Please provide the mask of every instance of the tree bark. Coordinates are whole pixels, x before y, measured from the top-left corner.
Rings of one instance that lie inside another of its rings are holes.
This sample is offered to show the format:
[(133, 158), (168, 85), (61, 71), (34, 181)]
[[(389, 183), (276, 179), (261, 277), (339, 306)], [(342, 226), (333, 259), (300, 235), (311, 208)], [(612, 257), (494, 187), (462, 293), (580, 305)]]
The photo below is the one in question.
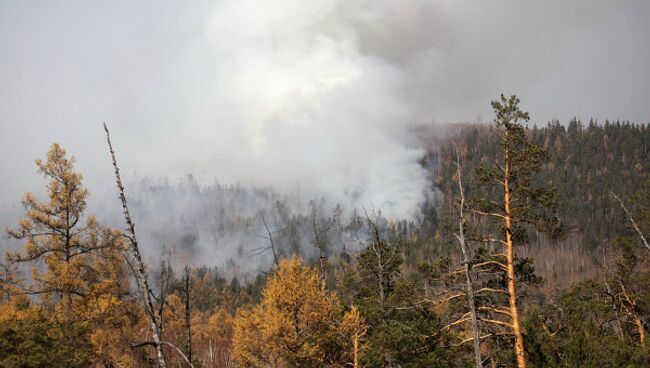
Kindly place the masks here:
[(166, 368), (166, 363), (162, 347), (162, 342), (160, 334), (160, 327), (157, 322), (156, 313), (151, 296), (151, 289), (148, 282), (146, 269), (140, 253), (135, 231), (135, 226), (130, 216), (124, 191), (114, 151), (111, 143), (109, 131), (105, 123), (104, 128), (114, 169), (119, 196), (122, 202), (123, 212), (127, 226), (127, 230), (129, 234), (130, 248), (137, 265), (133, 268), (134, 272), (147, 315), (150, 321), (150, 326), (155, 349), (156, 349), (158, 366), (161, 368)]
[[(507, 286), (509, 297), (509, 305), (512, 321), (512, 328), (515, 339), (515, 353), (518, 368), (526, 368), (525, 354), (523, 336), (521, 330), (517, 305), (517, 297), (515, 280), (514, 257), (514, 246), (512, 236), (512, 222), (510, 204), (510, 160), (508, 147), (506, 145), (504, 159), (504, 196), (505, 218), (505, 226), (507, 270)], [(508, 133), (506, 129), (505, 136), (506, 143), (508, 139)]]
[(631, 316), (634, 321), (638, 331), (639, 335), (639, 342), (643, 347), (645, 340), (645, 328), (637, 310), (637, 306), (635, 302), (631, 298), (624, 285), (622, 281), (619, 280), (619, 284), (621, 288), (622, 294), (626, 303), (630, 306), (626, 308), (628, 312)]
[(457, 237), (463, 254), (464, 264), (464, 271), (467, 283), (466, 290), (470, 311), (474, 352), (476, 367), (479, 368), (483, 368), (480, 347), (480, 333), (476, 311), (475, 298), (473, 287), (473, 282), (471, 272), (471, 258), (467, 246), (464, 233), (464, 211), (465, 201), (460, 162), (458, 148), (454, 142), (456, 150), (458, 183), (460, 195), (459, 214), (459, 230)]
[(315, 244), (318, 251), (319, 263), (319, 275), (323, 291), (326, 287), (326, 267), (325, 263), (326, 261), (326, 257), (321, 240), (319, 234), (319, 230), (316, 224), (315, 216), (313, 219), (312, 217), (312, 222), (315, 239)]
[(184, 287), (185, 307), (185, 323), (186, 345), (186, 352), (187, 358), (191, 363), (192, 359), (191, 329), (190, 291), (190, 271), (189, 266), (185, 266), (185, 283)]
[(353, 340), (354, 350), (354, 360), (353, 364), (354, 368), (359, 368), (359, 341), (360, 337), (358, 333), (355, 333), (354, 336)]

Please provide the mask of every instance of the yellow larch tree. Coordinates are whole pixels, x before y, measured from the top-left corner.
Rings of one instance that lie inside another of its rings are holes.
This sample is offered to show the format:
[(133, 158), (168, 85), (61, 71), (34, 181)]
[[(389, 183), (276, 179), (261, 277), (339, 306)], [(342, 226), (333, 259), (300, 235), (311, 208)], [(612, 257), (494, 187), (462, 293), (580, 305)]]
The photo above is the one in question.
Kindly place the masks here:
[(343, 334), (350, 339), (352, 347), (351, 351), (352, 361), (352, 366), (355, 368), (359, 368), (360, 366), (359, 360), (361, 351), (363, 347), (362, 340), (367, 332), (367, 326), (365, 320), (357, 308), (353, 306), (351, 309), (344, 314), (341, 322), (340, 329)]
[(251, 309), (240, 310), (234, 322), (233, 342), (232, 353), (235, 360), (243, 367), (313, 367), (336, 366), (333, 362), (341, 352), (338, 346), (333, 352), (331, 342), (335, 341), (339, 335), (339, 323), (341, 312), (338, 296), (322, 288), (318, 272), (302, 263), (298, 258), (288, 260), (282, 260), (276, 268), (263, 290), (261, 302)]
[[(84, 273), (85, 258), (93, 250), (87, 239), (89, 233), (95, 233), (99, 229), (95, 218), (89, 215), (85, 220), (83, 214), (86, 208), (86, 198), (89, 192), (82, 185), (82, 176), (73, 169), (75, 158), (66, 158), (66, 151), (55, 143), (48, 152), (46, 160), (35, 160), (40, 173), (51, 180), (47, 187), (49, 202), (41, 202), (31, 193), (27, 193), (22, 201), (26, 211), (25, 218), (21, 220), (18, 227), (6, 230), (9, 236), (17, 239), (26, 240), (22, 251), (7, 254), (7, 260), (11, 263), (29, 263), (36, 264), (32, 271), (33, 285), (28, 287), (21, 284), (21, 290), (27, 294), (39, 295), (43, 301), (49, 304), (63, 301), (68, 312), (71, 316), (73, 299), (84, 297), (82, 273)], [(39, 262), (45, 264), (41, 270)]]
[(125, 360), (117, 343), (120, 332), (119, 327), (129, 323), (127, 310), (132, 309), (126, 297), (130, 289), (123, 255), (126, 245), (120, 232), (99, 226), (94, 216), (85, 214), (89, 192), (82, 184), (82, 175), (74, 170), (75, 158), (67, 156), (66, 150), (55, 142), (48, 152), (45, 160), (36, 160), (39, 171), (44, 177), (50, 180), (47, 186), (48, 201), (40, 201), (31, 193), (27, 193), (24, 198), (25, 216), (16, 228), (7, 229), (8, 236), (25, 241), (23, 250), (7, 253), (6, 258), (10, 265), (32, 264), (32, 275), (30, 284), (20, 280), (13, 280), (13, 289), (16, 294), (38, 296), (42, 308), (50, 312), (53, 320), (82, 322), (88, 325), (91, 331), (89, 338), (99, 359), (107, 363)]

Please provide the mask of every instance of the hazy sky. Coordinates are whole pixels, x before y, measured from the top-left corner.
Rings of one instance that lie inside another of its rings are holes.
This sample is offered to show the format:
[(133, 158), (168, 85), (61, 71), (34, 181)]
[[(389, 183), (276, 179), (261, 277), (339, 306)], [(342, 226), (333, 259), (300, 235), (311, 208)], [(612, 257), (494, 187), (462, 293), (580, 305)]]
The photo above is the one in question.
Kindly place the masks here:
[(502, 92), (519, 94), (534, 121), (542, 124), (555, 117), (565, 121), (573, 116), (631, 120), (639, 122), (650, 121), (650, 1), (517, 1), (349, 0), (85, 1), (0, 1), (0, 202), (17, 202), (25, 190), (37, 190), (43, 186), (33, 163), (56, 140), (74, 154), (92, 192), (103, 191), (113, 186), (101, 123), (109, 122), (125, 174), (177, 177), (191, 172), (203, 179), (262, 184), (328, 194), (336, 198), (387, 207), (399, 215), (412, 210), (426, 184), (426, 177), (415, 161), (423, 152), (406, 144), (408, 127), (413, 124), (490, 119), (489, 101)]

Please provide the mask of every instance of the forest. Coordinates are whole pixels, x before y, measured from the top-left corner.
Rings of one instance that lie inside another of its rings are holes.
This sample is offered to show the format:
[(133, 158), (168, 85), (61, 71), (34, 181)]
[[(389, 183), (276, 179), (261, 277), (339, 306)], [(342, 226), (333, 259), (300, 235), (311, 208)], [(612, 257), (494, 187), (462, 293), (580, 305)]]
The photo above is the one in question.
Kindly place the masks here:
[[(390, 218), (374, 207), (352, 209), (320, 198), (303, 203), (267, 188), (252, 189), (218, 184), (202, 187), (190, 180), (176, 187), (168, 183), (145, 184), (133, 194), (122, 185), (121, 156), (113, 147), (107, 125), (106, 170), (114, 173), (123, 227), (104, 226), (87, 208), (89, 192), (70, 152), (55, 142), (35, 166), (44, 179), (46, 198), (26, 193), (22, 200), (24, 211), (2, 240), (19, 242), (21, 248), (4, 254), (0, 266), (0, 367), (220, 367), (410, 367), (650, 367), (650, 243), (650, 126), (624, 121), (552, 121), (544, 126), (532, 125), (517, 96), (502, 96), (491, 103), (494, 113), (491, 123), (450, 124), (442, 134), (421, 134), (426, 153), (419, 162), (429, 175), (430, 188), (415, 218)], [(172, 207), (146, 213), (144, 208), (163, 196), (183, 203), (195, 212), (179, 226), (163, 221), (157, 234), (140, 234), (138, 223), (154, 217), (174, 216)], [(159, 250), (156, 260), (141, 254), (145, 242)], [(223, 266), (214, 266), (200, 260), (208, 256), (224, 258)], [(209, 249), (211, 245), (228, 243), (229, 253)]]

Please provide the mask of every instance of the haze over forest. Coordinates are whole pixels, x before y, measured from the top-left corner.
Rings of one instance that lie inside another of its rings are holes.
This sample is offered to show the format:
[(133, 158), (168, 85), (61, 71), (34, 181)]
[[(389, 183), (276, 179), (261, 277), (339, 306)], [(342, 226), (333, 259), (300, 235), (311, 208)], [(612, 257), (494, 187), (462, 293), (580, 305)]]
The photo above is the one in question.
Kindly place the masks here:
[[(516, 366), (642, 366), (650, 361), (650, 348), (643, 335), (650, 324), (649, 266), (645, 251), (650, 223), (650, 103), (650, 4), (646, 1), (578, 1), (324, 0), (113, 1), (100, 4), (74, 0), (0, 2), (0, 212), (0, 269), (0, 366), (39, 366), (40, 352), (23, 361), (10, 349), (21, 346), (46, 346), (44, 357), (63, 366), (183, 366), (222, 367), (321, 366), (325, 367)], [(294, 347), (255, 346), (252, 336), (264, 329), (253, 320), (286, 297), (298, 305), (319, 306), (318, 323)], [(502, 296), (472, 298), (464, 288), (463, 304), (434, 299), (471, 282), (458, 281), (464, 266), (491, 264), (503, 269), (476, 269), (473, 279), (479, 292), (503, 286)], [(109, 129), (139, 244), (126, 224), (103, 124)], [(485, 183), (508, 183), (510, 159), (513, 166), (513, 198), (527, 203), (510, 225), (509, 198)], [(43, 234), (38, 221), (59, 216), (65, 206), (87, 226), (71, 239), (68, 231), (82, 223), (51, 219)], [(65, 273), (47, 254), (41, 247), (65, 247)], [(578, 326), (583, 301), (594, 310), (593, 325)], [(136, 311), (109, 327), (97, 321), (122, 315), (125, 309)], [(487, 328), (495, 313), (510, 331)], [(73, 256), (88, 254), (80, 264), (71, 263), (70, 245), (82, 247)], [(284, 295), (282, 290), (293, 283), (305, 295)], [(387, 255), (380, 271), (367, 265)], [(108, 300), (102, 315), (90, 304)], [(92, 277), (80, 271), (86, 266), (97, 271)], [(145, 257), (140, 271), (135, 248)], [(171, 320), (163, 331), (163, 308)], [(67, 198), (57, 185), (73, 188)], [(137, 333), (124, 330), (127, 325), (141, 326)], [(461, 248), (458, 241), (466, 236), (469, 249)], [(467, 314), (476, 306), (471, 327)], [(191, 356), (182, 360), (173, 348)], [(190, 319), (203, 327), (192, 331)], [(42, 334), (52, 340), (31, 341)], [(504, 171), (505, 180), (489, 170)], [(191, 357), (193, 335), (196, 355)]]
[(319, 0), (308, 4), (298, 1), (205, 1), (192, 3), (116, 2), (99, 5), (75, 1), (52, 3), (16, 2), (0, 4), (1, 75), (0, 92), (0, 156), (11, 157), (0, 169), (0, 201), (5, 209), (15, 209), (25, 190), (38, 192), (43, 185), (32, 164), (52, 141), (59, 142), (78, 158), (78, 165), (91, 191), (91, 209), (114, 205), (113, 187), (100, 122), (108, 122), (119, 138), (115, 144), (125, 158), (123, 165), (129, 184), (141, 180), (178, 182), (191, 173), (202, 185), (214, 183), (271, 186), (284, 193), (299, 191), (308, 199), (324, 196), (347, 206), (381, 208), (386, 215), (413, 217), (429, 186), (426, 173), (417, 162), (425, 153), (420, 141), (414, 140), (413, 127), (424, 124), (437, 133), (442, 123), (491, 120), (488, 101), (504, 91), (520, 95), (535, 124), (543, 125), (555, 117), (565, 122), (572, 118), (618, 119), (643, 122), (650, 116), (648, 101), (650, 78), (644, 62), (650, 57), (647, 2), (592, 1), (527, 3), (495, 2), (479, 4), (463, 1), (347, 1)]

